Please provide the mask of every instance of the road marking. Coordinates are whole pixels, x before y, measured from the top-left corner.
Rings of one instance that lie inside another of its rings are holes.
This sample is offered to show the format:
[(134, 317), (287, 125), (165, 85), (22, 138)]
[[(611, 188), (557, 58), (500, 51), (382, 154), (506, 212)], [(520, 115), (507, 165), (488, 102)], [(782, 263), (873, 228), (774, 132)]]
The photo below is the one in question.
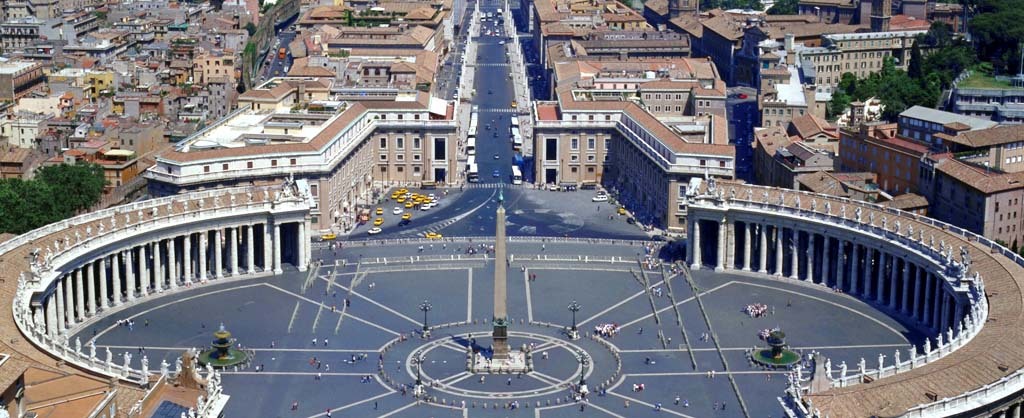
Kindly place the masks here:
[[(360, 318), (352, 314), (348, 314), (348, 317), (352, 319), (374, 327), (393, 335), (398, 336), (401, 334), (399, 333), (377, 324)], [(276, 286), (268, 284), (264, 284), (264, 285), (277, 290), (284, 293), (291, 295), (302, 300), (313, 304), (317, 304), (317, 302), (303, 296), (286, 290)]]
[(353, 295), (365, 300), (376, 306), (410, 322), (417, 325), (421, 325), (421, 323), (391, 308), (379, 303), (372, 299), (363, 295), (360, 293), (344, 286), (336, 283), (332, 286), (336, 286), (348, 292)]
[(293, 325), (297, 315), (300, 305), (300, 301), (296, 301), (296, 303), (290, 320), (288, 325), (287, 332), (289, 335), (292, 331)]
[[(594, 315), (578, 323), (578, 326), (582, 326), (588, 322), (595, 319), (620, 306), (627, 303), (633, 299), (642, 295), (646, 294), (648, 289), (644, 289), (646, 290), (639, 291), (629, 297)], [(650, 288), (661, 284), (665, 281), (663, 280), (655, 284), (650, 286)]]
[(528, 321), (532, 323), (534, 320), (532, 310), (532, 304), (531, 289), (529, 277), (529, 268), (523, 270), (523, 275), (525, 284), (526, 294), (526, 302), (528, 314)]
[(473, 293), (473, 269), (469, 268), (471, 269), (467, 269), (468, 273), (468, 283), (467, 314), (466, 321), (471, 323), (472, 319)]
[(535, 379), (547, 384), (555, 386), (560, 385), (563, 383), (556, 378), (539, 372), (535, 370), (527, 374)]
[[(331, 349), (325, 348), (321, 349), (315, 348), (248, 348), (246, 349), (258, 352), (301, 352), (306, 353), (310, 352), (315, 353), (356, 353), (377, 352), (381, 350), (375, 348), (367, 349)], [(184, 351), (189, 350), (194, 347), (155, 347), (145, 346), (144, 348), (148, 350), (167, 351)], [(97, 345), (98, 348), (125, 349), (138, 349), (140, 346), (112, 345)]]
[[(387, 385), (380, 381), (379, 376), (375, 374), (373, 375), (380, 385), (388, 389), (388, 392), (366, 399), (352, 403), (335, 408), (331, 408), (332, 413), (335, 412), (344, 410), (353, 407), (385, 397), (396, 393), (396, 391), (392, 389)], [(326, 417), (326, 412), (316, 414), (306, 418), (313, 418)]]
[[(645, 373), (636, 373), (624, 374), (624, 377), (667, 377), (690, 376), (707, 376), (708, 372), (704, 371), (704, 372), (699, 371), (697, 372), (667, 372)], [(788, 371), (716, 371), (714, 375), (757, 375), (780, 374), (786, 374), (791, 373)]]
[[(875, 345), (852, 345), (830, 346), (793, 346), (787, 347), (793, 350), (826, 350), (859, 349), (882, 348), (898, 348), (911, 347), (911, 344), (879, 344)], [(695, 352), (712, 351), (716, 351), (716, 348), (695, 348), (691, 349), (680, 348), (676, 349), (627, 349), (619, 350), (620, 353), (645, 353), (668, 352), (680, 352), (691, 351)], [(746, 351), (752, 347), (727, 347), (720, 350), (723, 351)]]
[(902, 336), (902, 333), (879, 320), (873, 317), (867, 315), (857, 310), (835, 302), (829, 301), (825, 299), (794, 291), (766, 285), (744, 282), (739, 282), (740, 284), (771, 289), (787, 293), (795, 294), (801, 297), (814, 300), (841, 308), (868, 319), (869, 320), (876, 323), (898, 335)]
[(263, 371), (259, 372), (255, 371), (241, 371), (237, 372), (227, 371), (220, 371), (219, 374), (232, 375), (271, 375), (294, 376), (314, 376), (318, 375), (327, 376), (366, 376), (368, 373), (340, 372), (275, 372), (271, 371), (269, 372)]
[[(179, 299), (175, 299), (163, 304), (158, 305), (149, 309), (140, 312), (123, 319), (134, 319), (140, 316), (165, 307), (175, 304), (202, 297), (235, 290), (248, 288), (263, 285), (263, 283), (256, 283), (247, 285), (216, 290), (207, 293), (203, 293)], [(99, 338), (109, 331), (120, 326), (115, 323), (100, 331), (86, 342), (90, 341), (94, 342)]]
[(465, 379), (472, 376), (473, 374), (464, 371), (458, 374), (436, 381), (442, 385), (449, 386)]
[[(612, 395), (629, 401), (636, 404), (645, 406), (654, 409), (655, 405), (633, 398), (613, 392), (614, 391), (608, 391), (607, 393)], [(662, 407), (661, 412), (666, 412), (678, 416), (686, 418), (695, 418), (666, 408)]]
[[(629, 326), (630, 326), (654, 316), (654, 313), (648, 314), (635, 320), (631, 321), (620, 326), (620, 329), (624, 329)], [(700, 295), (705, 295), (720, 289), (734, 283), (731, 281), (700, 293)], [(688, 298), (676, 303), (676, 306), (680, 306), (685, 303), (694, 300), (696, 296), (692, 296)], [(664, 308), (656, 310), (657, 314), (672, 308), (672, 305)]]
[(385, 418), (396, 414), (400, 412), (415, 406), (419, 404), (419, 401), (415, 401), (395, 410), (388, 413), (384, 415), (379, 416), (378, 418)]

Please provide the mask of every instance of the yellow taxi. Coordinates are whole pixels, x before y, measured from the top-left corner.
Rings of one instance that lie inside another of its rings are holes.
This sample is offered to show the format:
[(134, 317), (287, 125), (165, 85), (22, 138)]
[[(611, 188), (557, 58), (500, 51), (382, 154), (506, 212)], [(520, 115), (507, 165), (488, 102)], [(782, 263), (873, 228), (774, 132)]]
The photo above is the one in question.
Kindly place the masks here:
[(511, 103), (511, 107), (513, 108), (517, 108), (517, 103), (516, 101), (512, 101)]
[(403, 195), (408, 193), (408, 189), (404, 188), (402, 188), (397, 190), (397, 193), (402, 194), (404, 194)]
[(435, 232), (428, 232), (424, 234), (425, 238), (435, 240), (443, 238), (444, 237), (440, 234)]
[(403, 220), (411, 220), (412, 214), (407, 212), (408, 213), (404, 213), (401, 218)]
[(626, 213), (626, 209), (623, 207), (619, 207), (617, 211), (618, 214), (621, 215), (625, 215)]
[(321, 236), (321, 240), (335, 240), (336, 238), (336, 234), (332, 233), (327, 233), (322, 235)]
[(384, 219), (382, 218), (376, 218), (374, 221), (374, 226), (380, 226), (384, 223)]
[(400, 197), (396, 199), (396, 202), (402, 204), (400, 203), (405, 203), (406, 199), (404, 197)]
[(396, 199), (397, 199), (402, 195), (396, 191), (391, 194), (391, 199), (395, 200)]
[(414, 206), (414, 202), (410, 201), (406, 202), (405, 203), (405, 208), (413, 208)]
[(383, 215), (383, 208), (381, 207), (377, 207), (375, 211), (376, 215)]

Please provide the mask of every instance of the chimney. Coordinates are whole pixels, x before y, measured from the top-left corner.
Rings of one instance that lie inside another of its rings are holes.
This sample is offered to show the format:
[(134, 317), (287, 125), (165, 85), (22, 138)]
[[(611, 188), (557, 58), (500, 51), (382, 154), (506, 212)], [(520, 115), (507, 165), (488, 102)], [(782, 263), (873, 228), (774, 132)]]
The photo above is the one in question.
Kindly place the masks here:
[(789, 54), (793, 53), (794, 49), (795, 36), (790, 33), (784, 34), (784, 39), (785, 51)]

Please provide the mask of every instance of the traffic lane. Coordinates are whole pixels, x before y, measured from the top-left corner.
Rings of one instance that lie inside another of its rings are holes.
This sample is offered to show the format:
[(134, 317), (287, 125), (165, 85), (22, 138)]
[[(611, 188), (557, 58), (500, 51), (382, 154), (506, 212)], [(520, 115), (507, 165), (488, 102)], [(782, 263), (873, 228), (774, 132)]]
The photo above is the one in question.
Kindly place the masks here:
[[(351, 237), (368, 236), (367, 231), (374, 227), (373, 222), (376, 218), (383, 218), (385, 223), (379, 226), (383, 231), (374, 238), (392, 238), (402, 234), (411, 229), (421, 228), (428, 225), (454, 218), (465, 211), (477, 206), (487, 200), (493, 190), (487, 189), (467, 189), (460, 193), (457, 188), (451, 188), (448, 197), (441, 196), (440, 206), (424, 211), (417, 208), (406, 209), (403, 205), (389, 199), (373, 208), (380, 207), (384, 210), (384, 215), (371, 214), (371, 220), (364, 225), (358, 226), (352, 232)], [(412, 214), (412, 218), (408, 224), (401, 224), (401, 214), (395, 216), (392, 212), (394, 207), (400, 207), (403, 214), (407, 212)], [(443, 189), (432, 191), (419, 191), (443, 195)]]

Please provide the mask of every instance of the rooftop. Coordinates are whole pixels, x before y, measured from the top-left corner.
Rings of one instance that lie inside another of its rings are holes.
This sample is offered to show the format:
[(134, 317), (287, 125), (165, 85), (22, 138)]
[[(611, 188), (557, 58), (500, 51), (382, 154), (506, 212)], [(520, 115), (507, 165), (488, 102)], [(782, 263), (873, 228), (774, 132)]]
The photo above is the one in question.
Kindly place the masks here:
[(998, 123), (993, 121), (939, 110), (921, 106), (914, 106), (900, 113), (900, 117), (905, 117), (927, 121), (937, 123), (944, 125), (955, 122), (958, 122), (968, 126), (973, 130), (980, 129), (989, 128), (997, 125)]

